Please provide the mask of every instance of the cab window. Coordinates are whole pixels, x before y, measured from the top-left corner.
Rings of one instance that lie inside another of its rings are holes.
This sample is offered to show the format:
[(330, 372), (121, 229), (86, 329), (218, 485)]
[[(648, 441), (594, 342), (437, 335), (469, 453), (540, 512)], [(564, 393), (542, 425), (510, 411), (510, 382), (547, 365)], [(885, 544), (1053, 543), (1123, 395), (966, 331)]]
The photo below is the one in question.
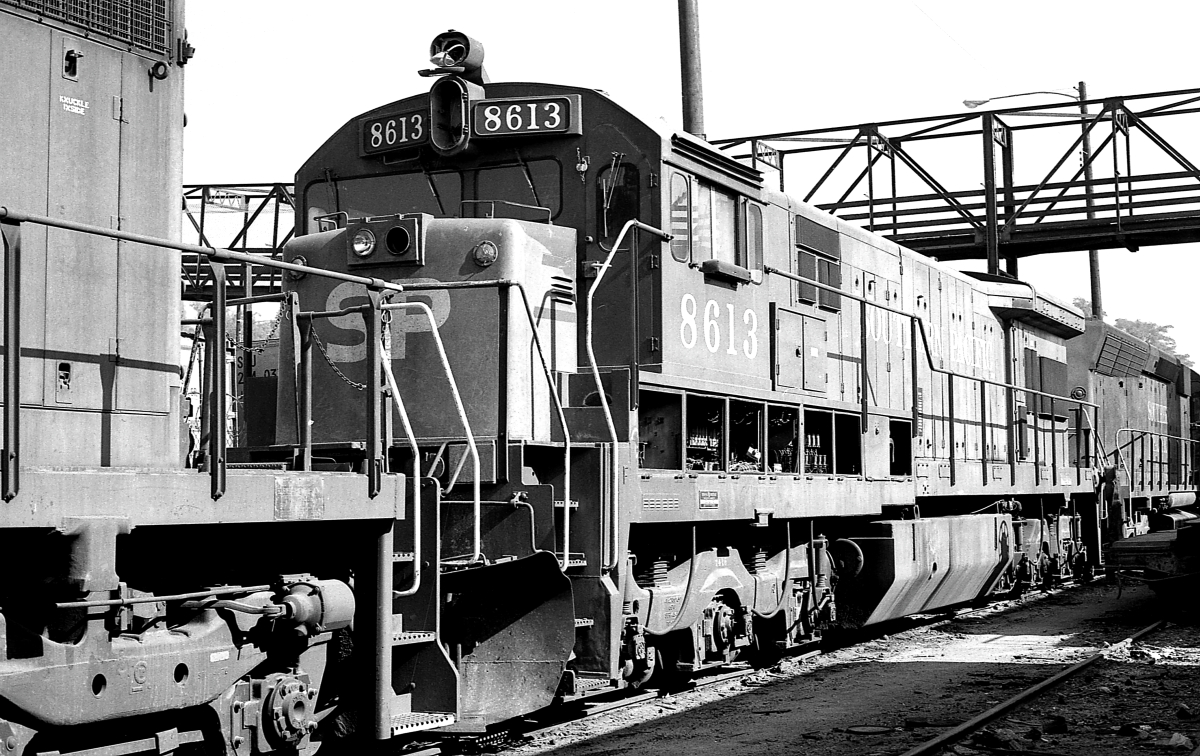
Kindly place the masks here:
[[(636, 165), (623, 162), (602, 170), (597, 179), (598, 184), (596, 193), (598, 234), (607, 246), (613, 244), (627, 220), (638, 219), (640, 202), (640, 173)], [(629, 242), (628, 234), (623, 245)]]
[(671, 244), (672, 257), (679, 262), (701, 263), (707, 260), (718, 260), (754, 271), (761, 271), (763, 260), (763, 218), (761, 206), (745, 198), (681, 173), (676, 173), (671, 176), (670, 191), (670, 226), (674, 238)]

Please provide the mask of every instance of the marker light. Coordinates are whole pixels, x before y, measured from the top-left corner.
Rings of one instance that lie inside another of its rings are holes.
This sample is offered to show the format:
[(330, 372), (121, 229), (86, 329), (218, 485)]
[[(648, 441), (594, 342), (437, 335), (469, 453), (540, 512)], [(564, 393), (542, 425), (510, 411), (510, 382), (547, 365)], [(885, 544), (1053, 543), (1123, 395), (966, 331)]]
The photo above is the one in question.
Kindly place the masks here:
[(374, 251), (376, 244), (376, 238), (373, 232), (369, 229), (363, 228), (356, 232), (352, 240), (352, 249), (355, 255), (359, 257), (365, 257), (369, 255)]
[(493, 264), (498, 258), (499, 251), (497, 246), (493, 242), (485, 240), (476, 244), (472, 251), (472, 255), (475, 263), (481, 267), (487, 267)]

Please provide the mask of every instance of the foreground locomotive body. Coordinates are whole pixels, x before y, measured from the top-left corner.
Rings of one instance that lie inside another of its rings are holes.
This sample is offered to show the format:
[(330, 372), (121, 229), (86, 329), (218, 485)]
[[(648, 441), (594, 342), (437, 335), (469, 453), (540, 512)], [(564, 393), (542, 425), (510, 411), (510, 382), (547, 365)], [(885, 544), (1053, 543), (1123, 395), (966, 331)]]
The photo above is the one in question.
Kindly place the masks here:
[[(0, 3), (0, 115), (0, 212), (4, 265), (3, 505), (0, 509), (0, 541), (10, 568), (0, 592), (0, 745), (6, 754), (179, 752), (214, 747), (233, 753), (312, 750), (313, 731), (339, 697), (337, 678), (371, 680), (340, 663), (337, 640), (350, 624), (382, 628), (384, 604), (371, 593), (356, 596), (347, 583), (352, 571), (368, 584), (390, 585), (392, 528), (403, 533), (406, 500), (403, 475), (383, 475), (369, 490), (364, 474), (233, 468), (223, 451), (223, 367), (206, 375), (204, 470), (185, 467), (181, 412), (179, 251), (169, 248), (180, 229), (184, 65), (193, 52), (185, 40), (182, 3), (4, 1)], [(223, 309), (209, 309), (198, 325), (209, 335), (210, 364), (224, 365)], [(327, 537), (330, 546), (319, 550), (287, 548)], [(380, 717), (390, 725), (402, 708), (389, 703)]]
[(311, 381), (316, 399), (309, 422), (291, 413), (290, 378), (281, 372), (277, 443), (300, 444), (310, 426), (312, 450), (333, 465), (356, 465), (369, 455), (356, 428), (360, 386), (387, 385), (394, 404), (382, 451), (390, 468), (434, 478), (442, 492), (442, 637), (458, 671), (456, 731), (475, 731), (551, 701), (776, 651), (815, 639), (826, 626), (870, 623), (978, 599), (991, 592), (1090, 569), (1099, 557), (1100, 518), (1090, 460), (1092, 404), (1067, 397), (1066, 343), (1085, 329), (1081, 316), (1016, 280), (962, 275), (765, 187), (761, 174), (689, 135), (658, 132), (593, 89), (487, 82), (469, 65), (443, 71), (429, 93), (388, 104), (346, 123), (297, 172), (296, 191), (304, 234), (287, 246), (284, 258), (399, 283), (376, 331), (340, 313), (369, 304), (368, 289), (295, 276), (286, 285), (302, 309), (331, 315), (282, 338), (280, 365), (307, 365), (296, 385)]

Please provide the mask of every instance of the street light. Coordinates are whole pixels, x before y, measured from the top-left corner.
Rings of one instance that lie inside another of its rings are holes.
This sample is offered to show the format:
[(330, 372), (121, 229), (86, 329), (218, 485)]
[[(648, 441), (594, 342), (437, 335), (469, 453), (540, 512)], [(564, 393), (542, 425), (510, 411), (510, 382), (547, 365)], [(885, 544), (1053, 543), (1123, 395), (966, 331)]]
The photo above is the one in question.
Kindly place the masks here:
[(996, 100), (1013, 98), (1039, 94), (1046, 94), (1066, 97), (1073, 100), (1079, 100), (1080, 96), (1075, 95), (1062, 92), (1050, 91), (1032, 91), (1029, 92), (1005, 95), (984, 99), (968, 99), (963, 101), (964, 106), (973, 109), (992, 101)]
[[(1085, 193), (1086, 215), (1089, 220), (1094, 219), (1094, 204), (1092, 187), (1093, 173), (1091, 163), (1091, 144), (1088, 123), (1087, 91), (1085, 82), (1079, 81), (1076, 94), (1043, 90), (997, 96), (985, 99), (967, 99), (962, 101), (965, 107), (973, 109), (992, 101), (1041, 94), (1065, 97), (1078, 102), (1081, 116), (1081, 123), (1083, 131), (1081, 149), (1085, 182)], [(1089, 250), (1089, 262), (1092, 317), (1099, 319), (1103, 319), (1098, 250)]]

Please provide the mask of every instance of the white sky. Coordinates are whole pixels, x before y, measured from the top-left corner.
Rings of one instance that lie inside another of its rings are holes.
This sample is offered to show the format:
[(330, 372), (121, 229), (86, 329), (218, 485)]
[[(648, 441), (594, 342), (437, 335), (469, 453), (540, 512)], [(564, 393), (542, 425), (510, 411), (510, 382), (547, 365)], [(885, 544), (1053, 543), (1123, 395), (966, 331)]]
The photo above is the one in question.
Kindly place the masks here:
[[(434, 35), (451, 27), (471, 35), (487, 46), (487, 69), (494, 81), (541, 81), (599, 88), (642, 118), (664, 118), (673, 128), (681, 128), (676, 0), (527, 1), (305, 0), (192, 0), (187, 7), (187, 29), (198, 54), (186, 67), (186, 183), (290, 182), (297, 167), (338, 127), (365, 110), (427, 90), (430, 82), (414, 72), (427, 66), (427, 46)], [(1000, 4), (939, 0), (859, 0), (855, 2), (804, 2), (780, 0), (700, 0), (706, 131), (715, 138), (964, 112), (961, 100), (1035, 90), (1070, 91), (1077, 81), (1086, 80), (1091, 98), (1200, 87), (1194, 52), (1200, 5), (1182, 0), (1144, 0), (1132, 4), (1015, 0)], [(1172, 324), (1181, 350), (1200, 358), (1200, 318), (1195, 317), (1197, 245), (1101, 252), (1106, 315)], [(1088, 295), (1086, 252), (1022, 260), (1021, 277), (1065, 300)], [(1194, 162), (1200, 161), (1200, 135), (1172, 142)], [(1054, 102), (1053, 96), (1000, 102), (1008, 106)]]

